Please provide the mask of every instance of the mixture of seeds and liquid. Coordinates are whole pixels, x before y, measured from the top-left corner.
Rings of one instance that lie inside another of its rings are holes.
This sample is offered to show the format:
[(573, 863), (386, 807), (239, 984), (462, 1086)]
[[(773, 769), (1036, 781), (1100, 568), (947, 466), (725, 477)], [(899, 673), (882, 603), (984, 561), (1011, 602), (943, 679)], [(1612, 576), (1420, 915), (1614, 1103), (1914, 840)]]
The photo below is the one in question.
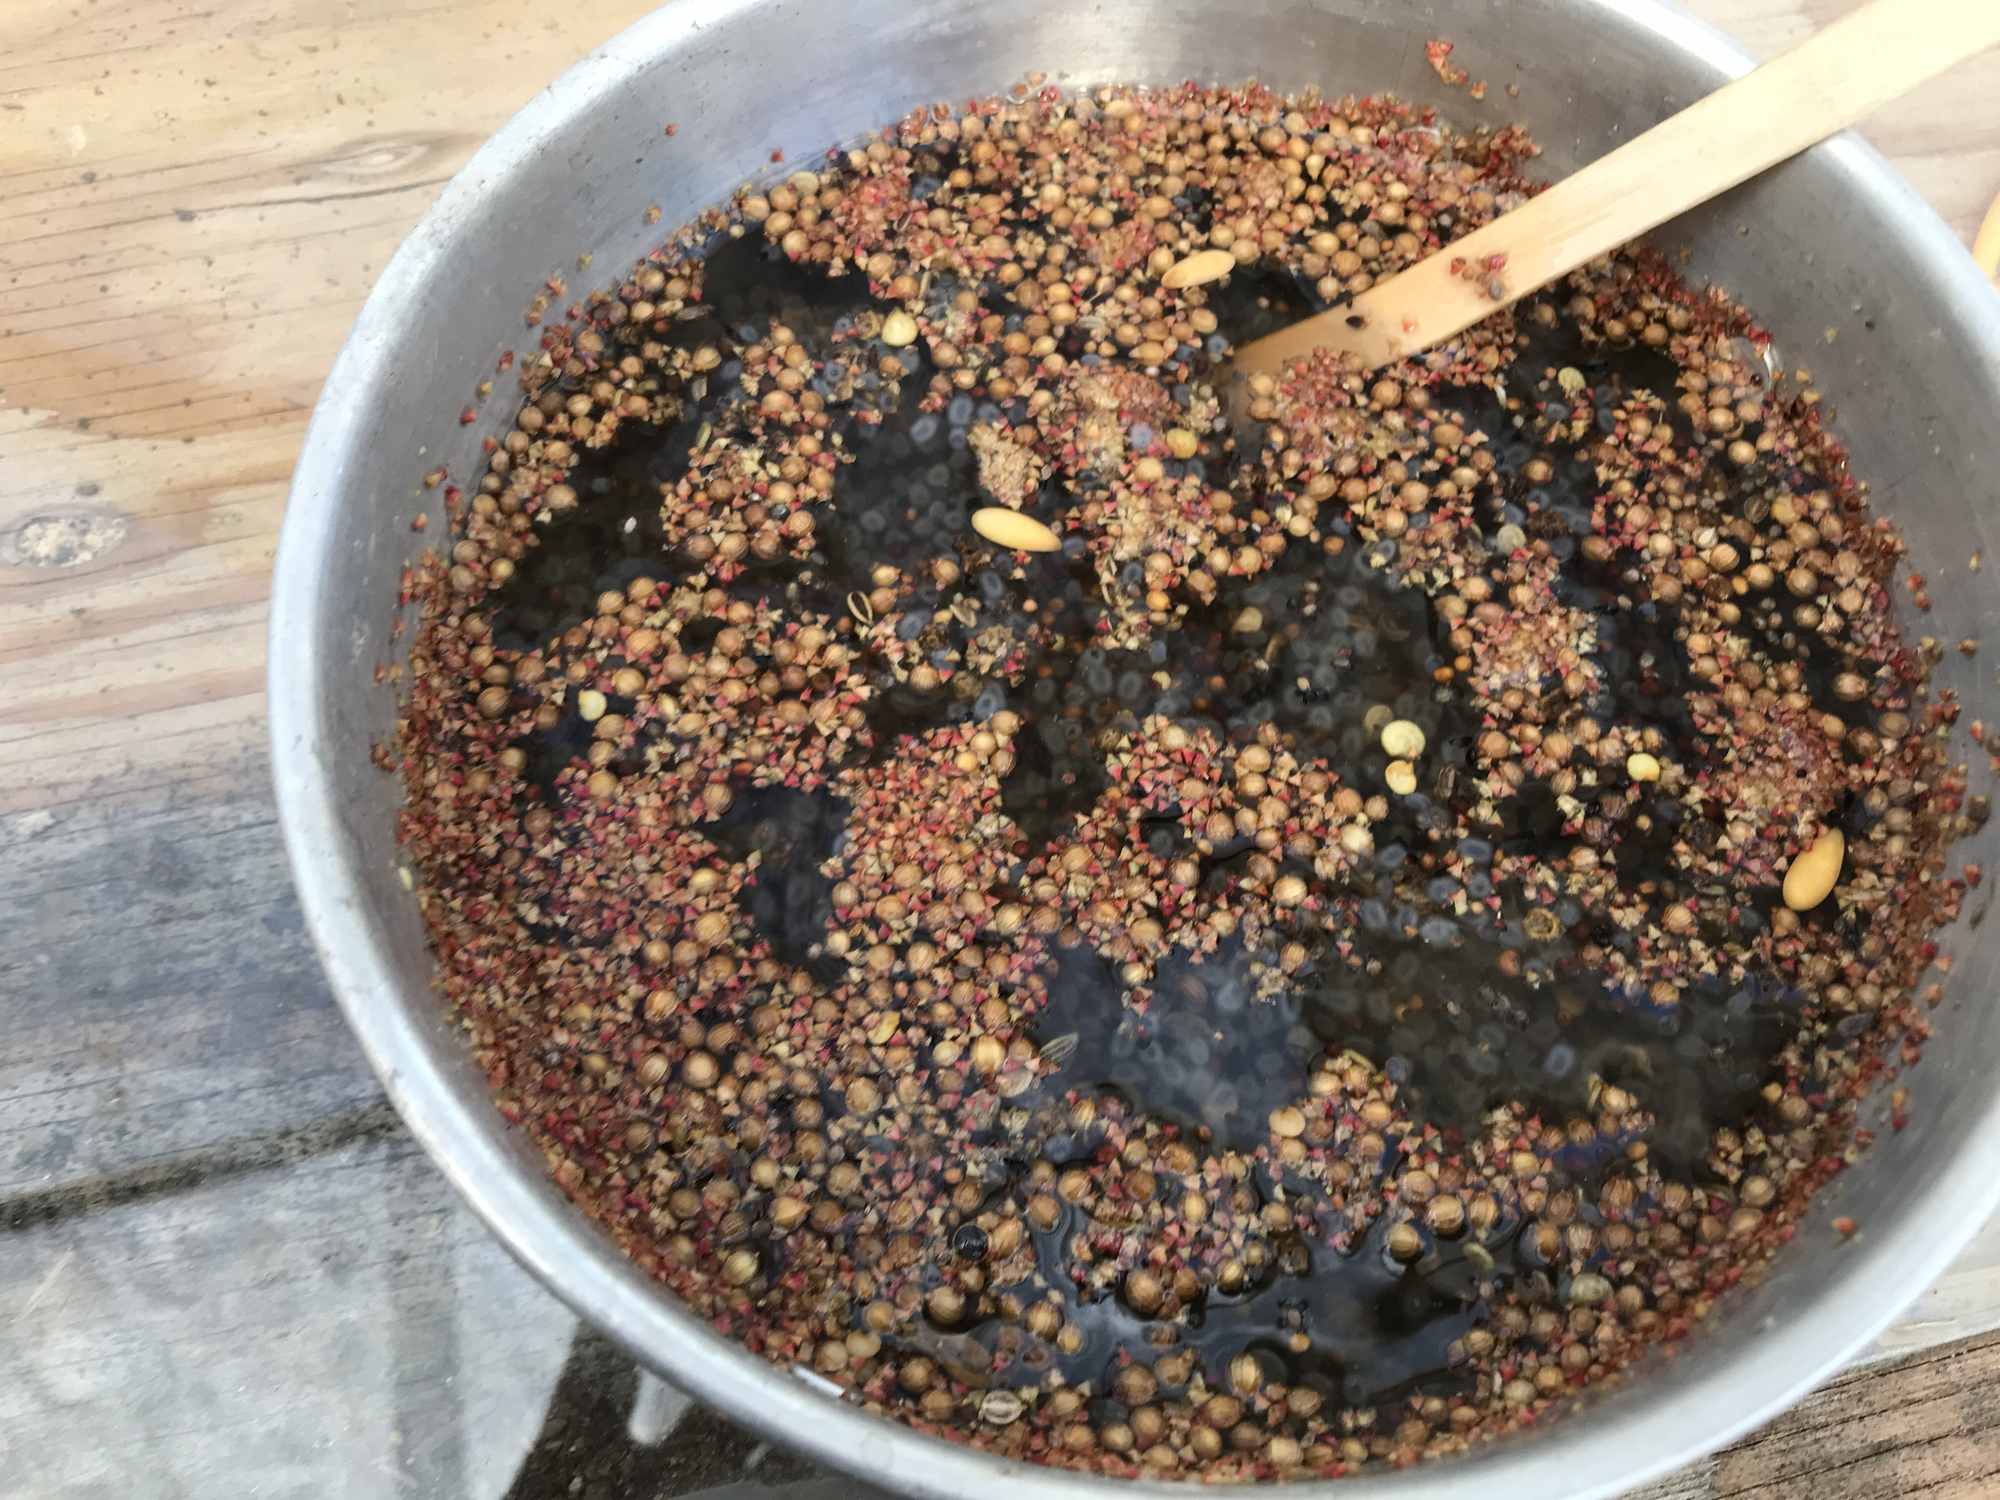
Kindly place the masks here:
[[(1233, 346), (1363, 289), (1523, 200), (1535, 147), (1516, 130), (1463, 132), (1403, 103), (1189, 87), (1073, 96), (1046, 89), (924, 112), (707, 216), (601, 293), (538, 297), (520, 414), (476, 479), (445, 488), (454, 534), (406, 580), (420, 614), (394, 762), (408, 782), (403, 832), (442, 977), (506, 1116), (534, 1135), (561, 1187), (713, 1327), (893, 1418), (1010, 1456), (1115, 1474), (1289, 1477), (1409, 1461), (1532, 1422), (1694, 1326), (1791, 1237), (1806, 1198), (1857, 1150), (1856, 1101), (1923, 1037), (1929, 937), (1965, 893), (1944, 849), (1986, 812), (1944, 756), (1952, 705), (1925, 690), (1936, 643), (1905, 641), (1891, 618), (1898, 536), (1868, 511), (1806, 383), (1779, 369), (1751, 316), (1644, 251), (1605, 260), (1428, 355), (1366, 375), (1323, 353), (1233, 400), (1210, 380)], [(1463, 273), (1506, 288), (1502, 256)]]

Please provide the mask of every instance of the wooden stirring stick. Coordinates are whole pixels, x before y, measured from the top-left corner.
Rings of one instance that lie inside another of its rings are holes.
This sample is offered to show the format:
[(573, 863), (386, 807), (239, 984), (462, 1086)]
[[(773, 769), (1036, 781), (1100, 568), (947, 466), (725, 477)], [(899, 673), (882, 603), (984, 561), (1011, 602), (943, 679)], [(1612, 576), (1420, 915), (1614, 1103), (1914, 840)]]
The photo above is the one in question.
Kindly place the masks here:
[(2000, 43), (2000, 0), (1873, 0), (1778, 57), (1680, 112), (1489, 224), (1357, 296), (1351, 304), (1312, 317), (1237, 350), (1233, 363), (1239, 373), (1274, 372), (1286, 361), (1321, 346), (1354, 352), (1371, 368), (1420, 352), (1628, 241), (1833, 134), (1956, 63)]
[(1973, 258), (1987, 278), (2000, 283), (2000, 195), (1989, 207), (1975, 236), (1972, 249)]

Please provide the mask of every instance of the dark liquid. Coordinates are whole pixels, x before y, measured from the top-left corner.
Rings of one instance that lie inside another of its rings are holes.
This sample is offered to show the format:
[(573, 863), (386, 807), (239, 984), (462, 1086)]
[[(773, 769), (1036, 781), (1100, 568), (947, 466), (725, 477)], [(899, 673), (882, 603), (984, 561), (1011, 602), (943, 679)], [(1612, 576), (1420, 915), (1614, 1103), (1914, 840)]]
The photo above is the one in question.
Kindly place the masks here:
[[(1170, 1124), (1199, 1147), (1248, 1151), (1267, 1140), (1269, 1112), (1302, 1096), (1315, 1059), (1351, 1047), (1385, 1070), (1413, 1115), (1461, 1145), (1493, 1106), (1513, 1100), (1553, 1124), (1590, 1116), (1598, 1084), (1629, 1084), (1657, 1118), (1646, 1139), (1664, 1171), (1699, 1177), (1711, 1131), (1753, 1113), (1768, 1059), (1794, 1028), (1796, 997), (1774, 981), (1700, 982), (1669, 1007), (1607, 987), (1586, 946), (1633, 953), (1636, 935), (1562, 901), (1555, 936), (1528, 936), (1529, 902), (1487, 873), (1499, 847), (1562, 862), (1574, 841), (1547, 785), (1531, 781), (1502, 805), (1500, 827), (1463, 839), (1479, 714), (1458, 689), (1433, 683), (1449, 631), (1421, 590), (1400, 584), (1379, 545), (1353, 537), (1336, 558), (1298, 542), (1267, 575), (1226, 584), (1221, 600), (1136, 651), (1093, 645), (1104, 604), (1093, 565), (1076, 549), (999, 565), (901, 596), (907, 633), (943, 656), (968, 642), (953, 600), (976, 599), (980, 629), (1004, 624), (1046, 643), (1016, 683), (963, 671), (949, 691), (918, 693), (884, 676), (871, 702), (865, 755), (894, 756), (899, 737), (1011, 710), (1023, 720), (1002, 805), (1019, 830), (1012, 879), (1072, 829), (1105, 789), (1104, 742), (1160, 712), (1241, 745), (1272, 723), (1303, 762), (1322, 756), (1351, 786), (1379, 788), (1386, 757), (1363, 718), (1379, 704), (1423, 727), (1425, 784), (1374, 824), (1375, 850), (1334, 895), (1354, 932), (1350, 954), (1323, 943), (1275, 1000), (1252, 996), (1242, 950), (1165, 961), (1143, 1014), (1127, 1007), (1115, 967), (1085, 948), (1058, 951), (1044, 976), (1049, 999), (1032, 1033), (1063, 1065), (1025, 1100), (1031, 1133), (1001, 1139), (1008, 1168), (988, 1184), (988, 1205), (1024, 1204), (1029, 1169), (1091, 1160), (1104, 1129), (1069, 1130), (1064, 1095), (1101, 1095), (1108, 1108)], [(1285, 1192), (1301, 1219), (1234, 1296), (1210, 1292), (1181, 1334), (1212, 1372), (1243, 1351), (1346, 1405), (1374, 1404), (1400, 1392), (1459, 1390), (1446, 1350), (1484, 1315), (1478, 1285), (1549, 1277), (1514, 1223), (1487, 1231), (1478, 1265), (1455, 1240), (1409, 1268), (1388, 1257), (1381, 1227), (1326, 1221), (1320, 1190), (1302, 1183)], [(851, 453), (811, 558), (753, 569), (732, 590), (835, 616), (883, 558), (904, 565), (957, 555), (981, 496), (968, 428), (1022, 413), (967, 396), (923, 411), (926, 368), (892, 391), (861, 379), (855, 399), (879, 424), (843, 408), (840, 441)], [(1583, 445), (1555, 448), (1551, 480), (1531, 487), (1520, 468), (1543, 445), (1493, 388), (1441, 388), (1433, 408), (1487, 434), (1510, 484), (1479, 519), (1488, 536), (1510, 524), (1552, 541), (1564, 565), (1561, 601), (1596, 617), (1601, 722), (1656, 728), (1678, 759), (1702, 759), (1685, 700), (1692, 683), (1675, 613), (1615, 569), (1582, 558), (1597, 480)], [(596, 594), (646, 572), (672, 575), (659, 547), (659, 491), (682, 472), (695, 427), (725, 417), (714, 397), (667, 430), (628, 425), (611, 448), (582, 458), (577, 513), (555, 520), (499, 600), (501, 644), (533, 645), (591, 613)], [(763, 855), (748, 912), (775, 954), (831, 980), (839, 969), (812, 955), (832, 910), (818, 866), (838, 847), (846, 807), (827, 795), (740, 789), (730, 814), (703, 829), (734, 857)], [(910, 1341), (985, 1382), (1033, 1384), (1054, 1365), (1107, 1391), (1119, 1349), (1145, 1350), (1149, 1323), (1113, 1295), (1079, 1292), (1067, 1247), (1092, 1221), (1069, 1206), (1054, 1229), (1034, 1232), (1043, 1281), (1063, 1294), (1084, 1346), (1065, 1356), (1000, 1320)], [(832, 335), (867, 298), (860, 276), (827, 282), (743, 240), (718, 251), (687, 334), (732, 354), (780, 316), (817, 357), (839, 360)], [(1588, 348), (1565, 323), (1533, 334), (1506, 381), (1518, 403), (1564, 399), (1549, 372), (1572, 365), (1592, 383), (1602, 416), (1619, 389), (1652, 389), (1672, 406), (1674, 367), (1656, 351)], [(1671, 852), (1675, 839), (1714, 840), (1667, 795), (1654, 795), (1613, 855), (1624, 885), (1648, 882), (1655, 915), (1685, 897)], [(1216, 299), (1224, 337), (1246, 340), (1313, 309), (1311, 293), (1287, 277), (1240, 275)], [(1754, 605), (1744, 616), (1755, 643), (1805, 664), (1816, 699), (1842, 662)], [(1592, 1134), (1559, 1157), (1592, 1223), (1595, 1185), (1621, 1165), (1624, 1141)], [(1197, 850), (1171, 816), (1144, 830), (1156, 854), (1197, 857), (1210, 888), (1226, 886), (1249, 846)], [(582, 748), (584, 726), (567, 722), (531, 748), (533, 780), (552, 798), (555, 772)], [(1703, 919), (1714, 942), (1768, 921), (1770, 892)], [(1247, 641), (1230, 624), (1249, 605), (1269, 626)], [(1247, 467), (1207, 477), (1250, 493), (1261, 480)], [(1072, 497), (1051, 487), (1031, 508), (1051, 521)], [(1248, 1185), (1263, 1201), (1283, 1187), (1260, 1165)], [(1772, 481), (1754, 470), (1741, 476), (1739, 504)], [(1188, 1186), (1161, 1178), (1159, 1192), (1175, 1201)]]
[(832, 917), (831, 882), (819, 869), (834, 853), (847, 822), (848, 805), (838, 798), (780, 787), (742, 789), (724, 816), (700, 824), (700, 831), (733, 859), (741, 862), (754, 852), (762, 858), (743, 899), (753, 924), (779, 960), (805, 966), (824, 982), (836, 982), (845, 966), (812, 952)]

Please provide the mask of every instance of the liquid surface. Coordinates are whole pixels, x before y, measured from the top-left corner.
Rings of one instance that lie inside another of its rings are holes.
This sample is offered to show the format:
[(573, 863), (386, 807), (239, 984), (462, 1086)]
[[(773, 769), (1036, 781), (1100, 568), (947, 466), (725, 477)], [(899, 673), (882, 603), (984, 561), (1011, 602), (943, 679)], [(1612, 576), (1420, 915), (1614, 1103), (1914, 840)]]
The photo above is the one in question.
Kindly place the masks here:
[[(404, 758), (445, 980), (510, 1113), (538, 1134), (560, 1182), (717, 1326), (911, 1420), (1021, 1456), (1114, 1472), (1323, 1473), (1457, 1447), (1579, 1390), (1708, 1314), (1713, 1295), (1776, 1250), (1839, 1140), (1867, 1038), (1898, 1006), (1936, 894), (1911, 896), (1940, 824), (1922, 804), (1921, 672), (1886, 615), (1893, 536), (1867, 526), (1811, 403), (1772, 388), (1747, 319), (1639, 258), (1593, 269), (1429, 360), (1366, 375), (1319, 358), (1227, 409), (1210, 380), (1231, 347), (1335, 302), (1518, 195), (1513, 140), (1446, 136), (1396, 108), (1192, 92), (1118, 112), (1029, 100), (977, 130), (919, 121), (847, 163), (738, 200), (739, 226), (695, 259), (636, 267), (610, 315), (569, 333), (488, 475), (429, 613)], [(1183, 294), (1163, 272), (1221, 233), (1255, 233), (1254, 203), (1274, 248)], [(1792, 910), (1781, 877), (1826, 829), (1845, 835), (1840, 897)], [(994, 547), (972, 517), (997, 505), (1043, 523), (1048, 551)]]

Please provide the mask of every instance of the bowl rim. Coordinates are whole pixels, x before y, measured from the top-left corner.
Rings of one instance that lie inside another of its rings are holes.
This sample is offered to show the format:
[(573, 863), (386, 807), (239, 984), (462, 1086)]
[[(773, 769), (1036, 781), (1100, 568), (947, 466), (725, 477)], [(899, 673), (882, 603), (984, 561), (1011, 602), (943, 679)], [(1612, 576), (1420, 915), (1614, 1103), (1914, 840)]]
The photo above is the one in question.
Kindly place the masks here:
[[(660, 56), (768, 0), (681, 0), (642, 18), (564, 73), (509, 121), (456, 174), (383, 271), (321, 390), (295, 469), (277, 551), (268, 636), (268, 707), (276, 800), (292, 872), (311, 938), (339, 1003), (392, 1103), (439, 1170), (515, 1258), (584, 1320), (703, 1401), (834, 1468), (907, 1494), (952, 1498), (1013, 1484), (1044, 1500), (1186, 1496), (1188, 1482), (1081, 1475), (994, 1456), (869, 1414), (718, 1334), (631, 1263), (603, 1231), (558, 1194), (507, 1143), (508, 1128), (486, 1097), (468, 1098), (448, 1083), (420, 1017), (431, 996), (409, 1004), (361, 893), (364, 881), (348, 851), (330, 758), (335, 737), (325, 709), (330, 653), (284, 649), (319, 630), (336, 514), (356, 455), (372, 440), (359, 405), (343, 395), (385, 377), (398, 332), (421, 308), (425, 285), (489, 180), (502, 176)], [(1908, 1214), (1857, 1240), (1810, 1312), (1768, 1329), (1730, 1361), (1727, 1378), (1702, 1381), (1538, 1435), (1392, 1473), (1287, 1484), (1287, 1493), (1357, 1500), (1448, 1500), (1472, 1481), (1495, 1491), (1602, 1500), (1695, 1460), (1761, 1425), (1844, 1365), (1933, 1283), (2000, 1202), (2000, 1091), (1994, 1092), (1931, 1191), (1959, 1209), (1943, 1223)], [(1955, 306), (1978, 309), (1990, 293), (1956, 235), (1875, 150), (1850, 133), (1813, 150), (1850, 192), (1882, 213)], [(1584, 0), (1729, 78), (1750, 70), (1754, 61), (1721, 31), (1659, 0)], [(2000, 366), (2000, 331), (1987, 309), (1983, 339)], [(1829, 1302), (1838, 1289), (1853, 1289), (1838, 1318)]]

